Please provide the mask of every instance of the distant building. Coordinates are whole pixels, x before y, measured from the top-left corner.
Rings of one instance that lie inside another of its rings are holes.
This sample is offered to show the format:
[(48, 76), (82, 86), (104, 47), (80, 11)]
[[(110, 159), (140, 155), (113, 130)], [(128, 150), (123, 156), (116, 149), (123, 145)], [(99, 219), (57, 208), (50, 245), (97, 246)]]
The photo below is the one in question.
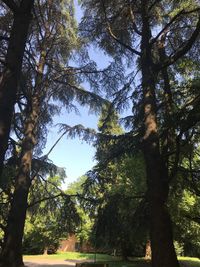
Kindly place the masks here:
[(70, 234), (68, 238), (60, 241), (60, 245), (58, 249), (59, 251), (68, 252), (86, 252), (94, 252), (94, 248), (88, 243), (83, 243), (81, 247), (80, 243), (76, 237), (75, 234)]
[(61, 251), (65, 252), (69, 251), (67, 252), (72, 252), (79, 251), (79, 243), (75, 235), (73, 234), (71, 234), (67, 239), (63, 240), (61, 240), (60, 245), (58, 250)]

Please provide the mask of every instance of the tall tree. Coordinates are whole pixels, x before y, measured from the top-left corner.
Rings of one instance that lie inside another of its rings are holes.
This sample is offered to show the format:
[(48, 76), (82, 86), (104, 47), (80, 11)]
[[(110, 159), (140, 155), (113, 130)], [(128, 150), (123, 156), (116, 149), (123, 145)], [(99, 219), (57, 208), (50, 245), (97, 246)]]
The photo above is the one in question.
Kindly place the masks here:
[[(87, 175), (87, 179), (85, 183), (85, 188), (86, 200), (88, 195), (95, 195), (96, 201), (96, 206), (92, 208), (91, 216), (94, 216), (95, 223), (93, 227), (92, 241), (97, 248), (111, 250), (115, 249), (121, 254), (124, 260), (127, 260), (127, 257), (133, 255), (143, 255), (143, 252), (147, 230), (146, 223), (140, 223), (146, 221), (148, 222), (145, 210), (146, 209), (145, 192), (146, 191), (145, 180), (144, 165), (142, 155), (137, 155), (133, 156), (128, 153), (116, 159), (111, 160), (105, 164), (106, 156), (112, 148), (113, 140), (106, 137), (113, 135), (117, 137), (124, 132), (119, 124), (119, 117), (112, 105), (103, 108), (98, 125), (100, 133), (96, 143), (96, 158), (98, 163)], [(139, 225), (141, 225), (140, 229), (143, 229), (139, 232)]]
[(24, 0), (16, 2), (12, 0), (6, 1), (2, 1), (5, 6), (11, 10), (13, 14), (13, 22), (9, 36), (3, 35), (2, 40), (8, 40), (7, 50), (0, 77), (0, 178), (1, 176), (4, 159), (8, 144), (8, 140), (10, 131), (12, 118), (17, 96), (17, 91), (19, 83), (19, 78), (21, 74), (22, 64), (26, 42), (27, 40), (29, 27), (32, 17), (32, 11), (34, 3), (34, 0)]
[[(85, 36), (89, 37), (91, 41), (103, 49), (117, 60), (121, 60), (122, 63), (129, 63), (129, 66), (134, 65), (141, 77), (140, 98), (136, 106), (133, 106), (135, 114), (133, 132), (137, 128), (141, 148), (145, 157), (148, 202), (150, 207), (152, 259), (153, 267), (166, 267), (170, 266), (175, 267), (179, 266), (174, 248), (171, 221), (166, 205), (168, 194), (170, 177), (174, 176), (174, 172), (168, 167), (169, 153), (171, 152), (172, 144), (171, 140), (177, 140), (183, 133), (196, 124), (199, 118), (195, 117), (194, 112), (198, 110), (199, 103), (194, 105), (190, 117), (194, 118), (191, 123), (187, 120), (187, 126), (179, 125), (180, 136), (174, 138), (174, 133), (173, 129), (177, 129), (172, 121), (172, 110), (173, 102), (169, 76), (169, 70), (172, 71), (178, 60), (184, 57), (194, 44), (198, 37), (200, 30), (200, 23), (199, 6), (198, 1), (163, 1), (149, 1), (145, 0), (137, 1), (110, 1), (98, 0), (96, 1), (82, 1), (85, 12), (82, 24), (82, 29)], [(178, 155), (178, 145), (175, 148)], [(175, 156), (175, 165), (178, 160)], [(134, 94), (132, 96), (135, 105)], [(178, 30), (183, 28), (185, 31)], [(190, 27), (191, 23), (194, 27)]]
[[(27, 44), (26, 55), (23, 66), (23, 76), (21, 80), (15, 116), (14, 125), (15, 132), (20, 141), (20, 151), (15, 178), (14, 190), (7, 222), (1, 256), (2, 266), (19, 266), (23, 265), (22, 258), (22, 241), (27, 208), (27, 203), (29, 191), (33, 180), (37, 177), (37, 170), (33, 171), (32, 166), (32, 160), (34, 155), (39, 156), (41, 147), (45, 142), (45, 137), (46, 127), (55, 113), (59, 113), (59, 107), (51, 103), (56, 100), (63, 105), (68, 110), (75, 108), (71, 102), (76, 99), (80, 104), (91, 105), (91, 108), (95, 108), (94, 103), (97, 102), (96, 106), (101, 105), (102, 98), (95, 95), (94, 93), (88, 92), (78, 85), (83, 79), (83, 71), (85, 71), (88, 80), (93, 80), (94, 64), (87, 61), (87, 55), (83, 52), (81, 47), (82, 43), (77, 36), (77, 28), (74, 16), (74, 12), (73, 1), (62, 0), (57, 2), (48, 0), (46, 1), (38, 1), (34, 11), (34, 19)], [(76, 68), (68, 65), (75, 49), (79, 50), (82, 57), (83, 65)], [(94, 74), (98, 77), (98, 72)], [(65, 132), (70, 130), (70, 126)]]

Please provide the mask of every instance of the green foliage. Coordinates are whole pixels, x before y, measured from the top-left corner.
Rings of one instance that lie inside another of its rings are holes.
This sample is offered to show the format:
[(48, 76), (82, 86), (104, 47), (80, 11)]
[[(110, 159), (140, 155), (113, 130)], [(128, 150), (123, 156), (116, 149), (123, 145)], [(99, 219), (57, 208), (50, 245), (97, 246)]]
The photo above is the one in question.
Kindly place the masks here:
[(86, 176), (81, 176), (74, 182), (69, 185), (68, 188), (66, 192), (67, 194), (76, 196), (75, 200), (76, 202), (76, 211), (80, 218), (80, 223), (76, 230), (76, 236), (78, 239), (81, 245), (88, 242), (90, 238), (92, 228), (93, 224), (93, 220), (90, 217), (87, 211), (85, 210), (84, 209), (81, 203), (82, 203), (83, 199), (83, 185), (85, 182), (87, 178)]
[(177, 256), (182, 256), (184, 253), (184, 248), (183, 244), (181, 244), (176, 241), (174, 241), (174, 245), (176, 252)]
[[(85, 199), (93, 195), (95, 200), (92, 207), (90, 214), (95, 221), (91, 237), (93, 245), (101, 249), (109, 251), (116, 249), (125, 256), (133, 254), (136, 255), (144, 255), (144, 249), (147, 236), (146, 212), (146, 203), (142, 199), (146, 191), (145, 180), (144, 162), (141, 153), (133, 156), (125, 155), (116, 159), (110, 159), (106, 161), (106, 154), (110, 150), (113, 145), (112, 137), (105, 142), (104, 135), (114, 136), (123, 134), (123, 130), (119, 125), (119, 117), (113, 107), (104, 107), (98, 124), (100, 132), (99, 138), (95, 145), (97, 149), (96, 156), (98, 163), (93, 170), (87, 173), (87, 179), (84, 185), (84, 192)], [(87, 209), (88, 202), (85, 203)]]
[[(75, 207), (75, 203), (72, 201), (68, 195), (63, 193), (59, 188), (62, 181), (62, 178), (58, 176), (50, 177), (45, 181), (41, 182), (38, 187), (37, 183), (33, 185), (32, 191), (29, 198), (32, 203), (29, 209), (26, 222), (25, 229), (23, 245), (25, 254), (40, 254), (47, 250), (50, 252), (55, 252), (59, 246), (59, 242), (60, 238), (66, 237), (69, 233), (75, 232), (76, 228), (79, 224), (79, 215)], [(36, 197), (36, 203), (32, 202)]]

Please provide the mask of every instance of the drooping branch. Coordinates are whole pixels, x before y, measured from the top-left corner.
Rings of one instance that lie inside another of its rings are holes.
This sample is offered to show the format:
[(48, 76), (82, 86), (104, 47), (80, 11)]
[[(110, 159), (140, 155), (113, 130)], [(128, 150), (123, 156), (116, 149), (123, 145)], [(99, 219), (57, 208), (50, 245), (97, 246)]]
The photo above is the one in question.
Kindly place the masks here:
[(28, 205), (27, 207), (30, 208), (45, 201), (52, 200), (50, 199), (55, 199), (61, 196), (64, 196), (62, 195), (64, 194), (60, 193), (56, 195), (53, 195), (46, 197), (43, 198), (29, 204)]
[[(108, 104), (109, 102), (109, 101), (98, 95), (94, 93), (89, 91), (90, 90), (86, 90), (83, 88), (79, 87), (74, 84), (69, 83), (69, 82), (58, 79), (53, 79), (53, 81), (59, 84), (65, 85), (70, 87), (74, 92), (77, 97), (77, 101), (79, 101), (80, 95), (82, 100), (84, 98), (82, 97), (88, 98), (89, 101), (96, 101), (96, 107), (100, 106), (101, 108), (103, 104)], [(88, 104), (90, 103), (88, 102), (87, 102)]]
[(96, 200), (92, 198), (85, 197), (81, 194), (68, 194), (66, 193), (54, 183), (45, 179), (40, 175), (40, 179), (47, 184), (49, 184), (53, 186), (59, 193), (55, 195), (51, 195), (46, 188), (46, 192), (50, 195), (35, 201), (29, 204), (28, 203), (28, 208), (29, 208), (41, 203), (42, 202), (47, 201), (53, 199), (55, 199), (59, 197), (68, 198), (68, 199), (71, 198), (76, 197), (80, 199), (82, 199), (86, 201), (95, 202)]

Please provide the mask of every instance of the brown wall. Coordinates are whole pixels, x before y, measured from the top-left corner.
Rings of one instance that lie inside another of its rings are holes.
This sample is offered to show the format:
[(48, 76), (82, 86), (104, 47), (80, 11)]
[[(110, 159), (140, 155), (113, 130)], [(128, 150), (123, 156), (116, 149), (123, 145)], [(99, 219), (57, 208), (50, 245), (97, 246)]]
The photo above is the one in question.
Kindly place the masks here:
[(91, 245), (90, 243), (83, 243), (81, 248), (78, 240), (74, 234), (70, 234), (72, 235), (69, 235), (68, 239), (62, 240), (60, 243), (60, 245), (58, 251), (69, 252), (73, 252), (78, 251), (87, 253), (91, 252), (95, 252), (95, 250)]
[(76, 237), (74, 236), (76, 235), (71, 235), (67, 238), (69, 239), (63, 240), (60, 242), (60, 245), (58, 250), (61, 251), (67, 252), (66, 251), (72, 252), (76, 251), (75, 248), (75, 244), (78, 242)]

